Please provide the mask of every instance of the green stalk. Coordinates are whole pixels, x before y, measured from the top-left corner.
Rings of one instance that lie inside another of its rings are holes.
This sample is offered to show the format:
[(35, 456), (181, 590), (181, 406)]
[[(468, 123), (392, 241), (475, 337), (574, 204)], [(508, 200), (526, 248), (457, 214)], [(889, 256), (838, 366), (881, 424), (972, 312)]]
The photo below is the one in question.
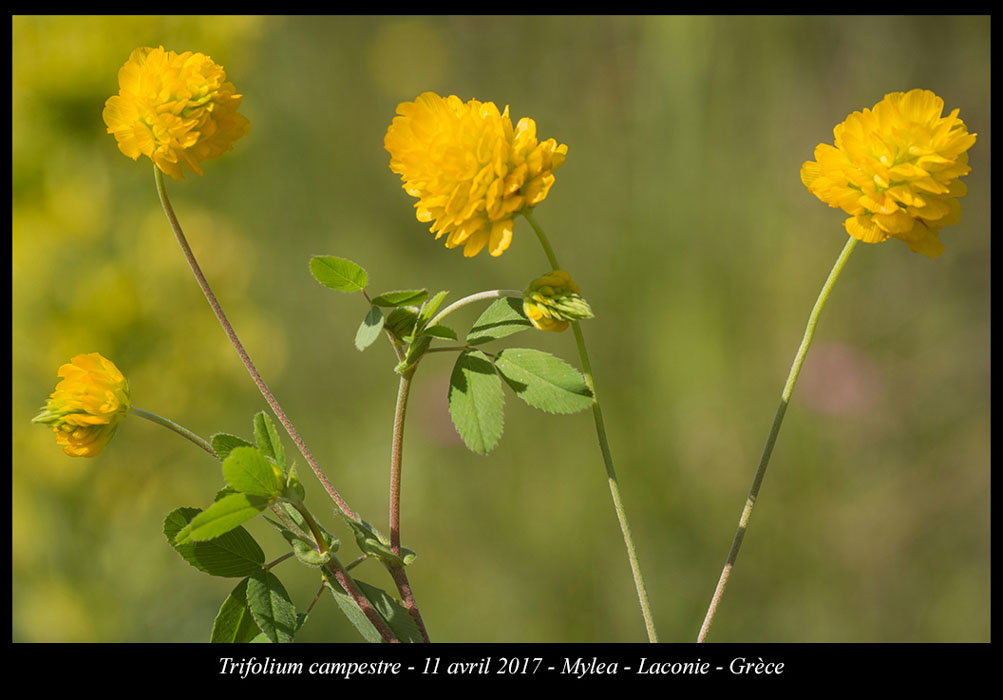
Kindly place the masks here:
[[(614, 508), (620, 525), (649, 642), (653, 643), (658, 641), (646, 588), (641, 571), (630, 527), (620, 493), (620, 489), (607, 439), (603, 418), (584, 338), (578, 321), (573, 321), (572, 326), (586, 381), (593, 394), (592, 407), (596, 430), (605, 467)], [(522, 213), (534, 229), (548, 259), (554, 270), (561, 268), (545, 234), (532, 216), (531, 211), (527, 210)]]
[(252, 379), (275, 414), (312, 469), (324, 488), (343, 514), (351, 520), (358, 522), (359, 518), (333, 486), (259, 373), (239, 340), (202, 272), (182, 230), (168, 197), (161, 170), (154, 164), (155, 178), (160, 201), (177, 240), (199, 286), (227, 336)]
[(697, 643), (704, 642), (716, 612), (748, 526), (783, 419), (797, 379), (812, 341), (820, 314), (836, 281), (857, 241), (854, 237), (849, 237), (824, 284), (812, 310), (800, 345), (789, 372), (766, 442), (752, 485), (740, 517), (738, 528), (707, 612), (697, 638)]
[(132, 405), (130, 412), (138, 416), (169, 429), (184, 437), (198, 446), (207, 452), (216, 459), (219, 459), (209, 443), (198, 435), (178, 424), (165, 418)]

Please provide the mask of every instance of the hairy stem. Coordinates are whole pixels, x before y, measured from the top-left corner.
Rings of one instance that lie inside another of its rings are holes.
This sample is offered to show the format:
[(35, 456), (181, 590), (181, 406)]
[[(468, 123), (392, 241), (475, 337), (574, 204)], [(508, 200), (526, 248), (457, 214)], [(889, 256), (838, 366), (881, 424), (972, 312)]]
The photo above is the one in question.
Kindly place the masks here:
[[(397, 556), (401, 556), (400, 525), (400, 507), (404, 426), (408, 399), (415, 368), (413, 367), (401, 374), (395, 412), (392, 443), (390, 485), (390, 505), (389, 522), (391, 550)], [(414, 620), (425, 642), (430, 641), (423, 621), (405, 572), (403, 566), (388, 565), (388, 570), (395, 582), (401, 595), (405, 607)]]
[(476, 293), (462, 298), (448, 306), (429, 321), (427, 327), (432, 327), (439, 324), (444, 318), (456, 310), (465, 306), (482, 300), (493, 299), (510, 296), (521, 297), (523, 292), (519, 290), (513, 290), (497, 289)]
[[(625, 508), (622, 501), (619, 485), (607, 439), (603, 418), (585, 342), (578, 321), (574, 321), (572, 325), (584, 374), (588, 385), (593, 394), (592, 408), (597, 435), (604, 463), (614, 508), (622, 533), (649, 642), (656, 643), (658, 639), (648, 597)], [(553, 269), (561, 268), (545, 234), (533, 217), (530, 210), (525, 210), (524, 215), (533, 228)]]
[(697, 638), (697, 642), (704, 642), (716, 612), (746, 532), (785, 413), (797, 379), (812, 341), (820, 314), (836, 281), (857, 241), (850, 236), (826, 280), (811, 312), (802, 340), (791, 367), (767, 438), (766, 443), (739, 521), (738, 527), (725, 563)]
[(163, 417), (135, 406), (131, 406), (130, 412), (138, 416), (169, 429), (184, 437), (204, 450), (214, 458), (218, 459), (218, 457), (212, 448), (209, 442), (205, 440), (193, 432)]
[(354, 521), (359, 521), (358, 517), (334, 487), (298, 433), (257, 370), (234, 331), (201, 270), (184, 234), (168, 198), (162, 173), (158, 167), (154, 165), (155, 178), (161, 203), (179, 244), (198, 284), (227, 336), (257, 387), (332, 499), (344, 515)]

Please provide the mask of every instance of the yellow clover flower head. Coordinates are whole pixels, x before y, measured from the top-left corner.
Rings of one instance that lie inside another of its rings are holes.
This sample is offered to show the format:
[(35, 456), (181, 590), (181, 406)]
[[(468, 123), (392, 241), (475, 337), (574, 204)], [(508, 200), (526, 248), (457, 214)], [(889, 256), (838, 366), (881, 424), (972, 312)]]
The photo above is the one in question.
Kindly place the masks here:
[(501, 114), (494, 103), (471, 100), (465, 103), (453, 94), (445, 99), (432, 92), (424, 92), (413, 101), (400, 104), (385, 137), (384, 146), (391, 155), (390, 169), (401, 176), (405, 192), (419, 200), (415, 205), (417, 220), (434, 223), (430, 230), (439, 238), (446, 234), (445, 246), (450, 249), (462, 245), (464, 257), (475, 257), (486, 245), (491, 256), (500, 256), (510, 245), (516, 215), (526, 207), (533, 207), (544, 200), (555, 180), (553, 172), (565, 161), (567, 146), (550, 139), (538, 143), (534, 119), (522, 118), (513, 129), (508, 107)]
[(589, 305), (580, 295), (580, 290), (565, 270), (556, 270), (534, 280), (523, 293), (523, 311), (536, 329), (555, 332), (562, 332), (567, 329), (570, 321), (594, 317)]
[(844, 225), (850, 236), (874, 244), (894, 237), (904, 241), (911, 250), (932, 258), (941, 255), (944, 247), (937, 237), (941, 228), (959, 222), (962, 208), (956, 198), (966, 195), (967, 187), (957, 179), (969, 172), (967, 150), (975, 143), (976, 135), (969, 133), (956, 108), (944, 118), (944, 101), (929, 90), (914, 89), (906, 93), (898, 92), (888, 94), (873, 109), (854, 112), (834, 128), (835, 146), (820, 143), (815, 150), (815, 161), (804, 162), (801, 171), (801, 180), (819, 199), (850, 214)]
[(122, 153), (136, 161), (141, 154), (150, 157), (163, 172), (178, 180), (183, 177), (182, 164), (202, 176), (201, 161), (218, 157), (231, 149), (234, 143), (249, 131), (249, 121), (237, 112), (242, 97), (226, 79), (224, 69), (202, 53), (166, 51), (162, 46), (158, 48), (143, 47), (135, 49), (119, 71), (119, 94), (106, 100), (103, 116), (108, 132), (114, 135)]
[(58, 376), (62, 378), (46, 404), (32, 422), (51, 425), (55, 433), (57, 444), (62, 445), (66, 455), (78, 457), (96, 457), (112, 438), (120, 422), (130, 410), (129, 388), (127, 380), (114, 364), (98, 353), (78, 354), (58, 369)]

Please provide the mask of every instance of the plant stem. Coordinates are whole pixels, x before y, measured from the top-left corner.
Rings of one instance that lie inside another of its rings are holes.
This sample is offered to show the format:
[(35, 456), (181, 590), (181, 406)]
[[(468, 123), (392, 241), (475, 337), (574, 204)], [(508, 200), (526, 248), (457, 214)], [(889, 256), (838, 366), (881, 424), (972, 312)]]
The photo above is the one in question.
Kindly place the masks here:
[(518, 297), (522, 297), (523, 292), (519, 290), (513, 290), (498, 289), (476, 293), (460, 299), (447, 307), (430, 320), (426, 327), (432, 327), (439, 324), (444, 318), (456, 310), (462, 307), (475, 302), (488, 299), (494, 299), (511, 296)]
[[(574, 321), (572, 325), (581, 362), (586, 381), (593, 394), (592, 408), (597, 435), (605, 467), (613, 504), (622, 533), (649, 642), (653, 643), (658, 641), (645, 584), (642, 576), (633, 538), (623, 503), (603, 420), (602, 414), (584, 338), (578, 321)], [(523, 214), (534, 229), (548, 259), (554, 270), (561, 268), (545, 234), (533, 217), (530, 211), (526, 210)]]
[(836, 281), (857, 241), (854, 237), (849, 237), (826, 280), (811, 312), (802, 340), (791, 367), (764, 448), (754, 479), (743, 509), (735, 536), (704, 620), (698, 635), (697, 642), (704, 642), (714, 617), (746, 532), (785, 413), (797, 379), (812, 341), (820, 314)]
[(163, 208), (185, 257), (204, 295), (226, 334), (252, 379), (267, 402), (320, 481), (326, 491), (344, 515), (354, 521), (360, 520), (331, 483), (314, 457), (271, 392), (244, 349), (204, 276), (182, 230), (168, 198), (162, 173), (158, 167), (154, 165), (155, 176), (158, 192)]
[[(397, 556), (401, 554), (400, 531), (400, 506), (404, 427), (408, 399), (415, 366), (401, 374), (395, 412), (392, 443), (390, 486), (390, 505), (389, 522), (391, 551)], [(390, 564), (387, 568), (394, 580), (402, 597), (402, 601), (415, 622), (425, 642), (430, 640), (412, 591), (403, 566)]]
[(138, 416), (169, 429), (177, 433), (195, 444), (218, 460), (218, 457), (212, 448), (210, 443), (191, 431), (163, 417), (135, 406), (131, 406), (130, 412)]

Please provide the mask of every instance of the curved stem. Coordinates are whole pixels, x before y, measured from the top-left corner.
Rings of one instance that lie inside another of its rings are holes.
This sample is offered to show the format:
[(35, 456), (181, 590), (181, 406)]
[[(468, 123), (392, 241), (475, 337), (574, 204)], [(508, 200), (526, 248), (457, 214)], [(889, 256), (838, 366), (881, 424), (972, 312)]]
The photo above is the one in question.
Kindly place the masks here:
[(522, 297), (523, 292), (519, 290), (512, 290), (496, 289), (477, 293), (470, 295), (459, 300), (448, 306), (429, 321), (428, 327), (432, 327), (439, 324), (444, 318), (456, 310), (462, 307), (475, 302), (488, 299), (495, 299), (509, 296)]
[(155, 178), (161, 203), (183, 253), (195, 277), (198, 284), (227, 336), (257, 387), (332, 499), (344, 515), (354, 521), (360, 520), (331, 483), (279, 404), (249, 357), (224, 313), (199, 266), (182, 230), (168, 198), (162, 173), (158, 167), (154, 165)]
[(195, 444), (218, 460), (218, 457), (212, 448), (210, 443), (191, 431), (163, 417), (135, 406), (131, 406), (130, 412), (138, 416), (169, 429), (184, 437)]
[[(579, 322), (574, 321), (572, 325), (581, 362), (586, 381), (593, 394), (592, 408), (597, 435), (605, 467), (613, 504), (622, 533), (649, 642), (653, 643), (658, 641), (646, 588), (641, 571), (632, 534), (624, 507), (609, 445), (590, 363)], [(522, 212), (533, 228), (553, 269), (560, 269), (560, 266), (546, 236), (529, 211)]]
[(744, 506), (733, 542), (704, 620), (698, 635), (697, 642), (704, 642), (709, 630), (746, 532), (785, 413), (797, 379), (812, 341), (820, 314), (836, 281), (857, 241), (850, 236), (826, 280), (811, 312), (802, 340), (791, 367), (766, 442), (752, 485)]

